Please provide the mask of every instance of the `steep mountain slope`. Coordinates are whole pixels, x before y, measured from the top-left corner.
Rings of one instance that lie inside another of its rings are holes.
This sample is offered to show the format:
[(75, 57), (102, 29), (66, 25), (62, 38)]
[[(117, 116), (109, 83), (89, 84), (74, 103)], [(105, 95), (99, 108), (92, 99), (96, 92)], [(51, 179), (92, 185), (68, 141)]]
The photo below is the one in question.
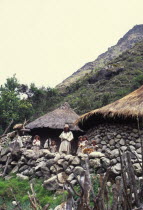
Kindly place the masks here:
[(114, 59), (105, 66), (101, 68), (96, 71), (92, 71), (89, 75), (87, 75), (73, 84), (66, 88), (66, 91), (61, 98), (62, 102), (65, 101), (69, 102), (72, 107), (79, 114), (84, 113), (96, 108), (101, 107), (122, 97), (136, 89), (142, 85), (143, 85), (143, 41), (135, 44), (135, 46), (120, 55)]
[(143, 40), (143, 24), (140, 25), (137, 25), (135, 26), (124, 35), (123, 38), (121, 38), (115, 46), (109, 48), (108, 51), (107, 51), (99, 56), (95, 61), (91, 62), (90, 62), (86, 64), (61, 83), (55, 88), (57, 88), (64, 91), (66, 87), (67, 87), (74, 83), (86, 75), (86, 74), (91, 72), (93, 70), (102, 67), (106, 66), (104, 65), (111, 61), (115, 58), (119, 56), (121, 54), (135, 45), (135, 43), (139, 42), (139, 41)]

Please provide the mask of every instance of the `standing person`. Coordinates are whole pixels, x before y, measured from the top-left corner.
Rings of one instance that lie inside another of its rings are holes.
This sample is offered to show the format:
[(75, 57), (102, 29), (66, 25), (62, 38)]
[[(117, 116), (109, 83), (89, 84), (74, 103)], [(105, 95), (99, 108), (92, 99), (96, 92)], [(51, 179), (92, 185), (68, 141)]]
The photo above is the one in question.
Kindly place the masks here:
[(46, 140), (44, 144), (44, 149), (49, 149), (49, 147), (51, 143), (51, 139), (50, 138)]
[(59, 136), (61, 140), (60, 148), (59, 149), (59, 153), (62, 154), (62, 153), (69, 154), (71, 153), (71, 141), (72, 141), (74, 137), (73, 138), (73, 133), (70, 131), (69, 126), (68, 124), (65, 124), (64, 129), (60, 136)]
[(82, 152), (82, 144), (83, 138), (84, 137), (80, 136), (78, 138), (78, 145), (77, 154), (83, 153)]
[(50, 146), (49, 146), (51, 154), (52, 153), (56, 153), (57, 151), (57, 146), (55, 141), (53, 140), (52, 139)]
[(40, 138), (38, 135), (35, 135), (32, 145), (33, 145), (33, 149), (36, 154), (38, 155), (39, 154), (39, 150), (41, 145)]

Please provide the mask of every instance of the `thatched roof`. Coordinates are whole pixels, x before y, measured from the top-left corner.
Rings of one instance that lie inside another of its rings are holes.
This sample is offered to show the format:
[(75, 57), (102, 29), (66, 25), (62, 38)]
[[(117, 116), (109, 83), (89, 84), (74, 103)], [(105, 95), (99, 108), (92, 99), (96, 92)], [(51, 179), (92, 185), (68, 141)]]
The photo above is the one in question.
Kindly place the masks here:
[(92, 120), (93, 123), (93, 120), (95, 124), (98, 123), (97, 120), (105, 118), (115, 119), (120, 118), (124, 119), (129, 118), (136, 119), (138, 116), (138, 118), (142, 118), (143, 116), (143, 86), (141, 86), (141, 87), (133, 92), (122, 98), (110, 104), (98, 109), (96, 109), (87, 113), (83, 115), (76, 121), (76, 125), (77, 125), (81, 128), (85, 127), (84, 126), (84, 124), (90, 124), (88, 121)]
[(70, 106), (66, 101), (62, 106), (58, 108), (53, 111), (50, 112), (41, 117), (26, 125), (26, 128), (30, 129), (43, 128), (59, 129), (63, 129), (65, 124), (69, 124), (71, 130), (80, 130), (76, 125), (75, 127), (74, 123), (79, 117)]

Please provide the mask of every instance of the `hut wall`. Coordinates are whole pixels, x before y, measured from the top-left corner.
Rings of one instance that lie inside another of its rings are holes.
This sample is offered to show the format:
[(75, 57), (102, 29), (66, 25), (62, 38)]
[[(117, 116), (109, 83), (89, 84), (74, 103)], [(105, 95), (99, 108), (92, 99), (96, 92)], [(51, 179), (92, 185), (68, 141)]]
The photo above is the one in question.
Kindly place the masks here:
[[(103, 152), (111, 152), (111, 153), (115, 151), (119, 148), (122, 150), (120, 151), (126, 151), (128, 146), (132, 149), (130, 150), (134, 150), (139, 154), (141, 154), (141, 146), (137, 125), (133, 124), (124, 125), (122, 124), (100, 124), (89, 130), (88, 129), (87, 135), (90, 141), (91, 140), (96, 140), (98, 147), (98, 151)], [(141, 136), (143, 139), (143, 130), (141, 130)]]

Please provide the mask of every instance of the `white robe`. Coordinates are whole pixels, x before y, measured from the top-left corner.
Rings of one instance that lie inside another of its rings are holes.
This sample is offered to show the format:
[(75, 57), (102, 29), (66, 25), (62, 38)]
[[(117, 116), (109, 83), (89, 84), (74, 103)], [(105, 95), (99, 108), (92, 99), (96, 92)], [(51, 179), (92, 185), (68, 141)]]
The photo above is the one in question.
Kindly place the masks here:
[(67, 132), (65, 132), (63, 131), (59, 137), (61, 138), (61, 142), (59, 150), (59, 153), (63, 153), (70, 154), (71, 150), (71, 142), (73, 139), (74, 138), (72, 132), (71, 131)]

